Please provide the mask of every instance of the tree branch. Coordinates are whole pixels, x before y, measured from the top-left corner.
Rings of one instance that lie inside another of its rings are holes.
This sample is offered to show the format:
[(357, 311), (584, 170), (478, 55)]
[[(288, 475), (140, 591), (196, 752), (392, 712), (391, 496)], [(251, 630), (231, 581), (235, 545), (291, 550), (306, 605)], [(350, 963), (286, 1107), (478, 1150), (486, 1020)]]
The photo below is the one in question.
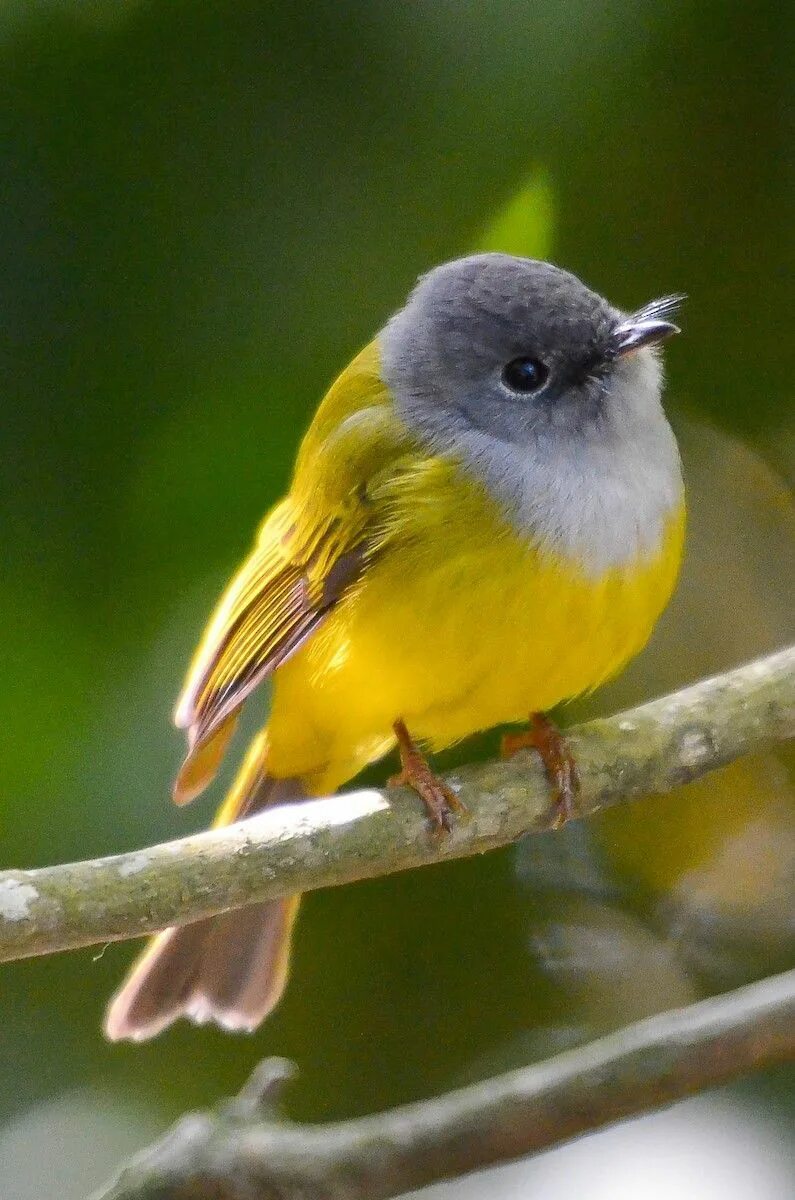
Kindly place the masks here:
[(301, 1200), (381, 1200), (424, 1185), (541, 1150), (626, 1117), (651, 1110), (739, 1075), (795, 1057), (795, 970), (725, 995), (634, 1024), (615, 1034), (548, 1060), (439, 1097), (357, 1120), (320, 1126), (300, 1125), (280, 1120), (273, 1111), (276, 1085), (291, 1073), (283, 1060), (265, 1060), (239, 1098), (216, 1111), (186, 1116), (163, 1140), (137, 1157), (94, 1200)]
[[(447, 837), (432, 836), (415, 796), (405, 789), (362, 790), (275, 808), (240, 823), (127, 854), (29, 871), (10, 870), (0, 874), (0, 961), (133, 937), (202, 918), (252, 902), (343, 883), (489, 850), (549, 827), (550, 792), (536, 755), (524, 751), (511, 760), (463, 767), (446, 778), (470, 811)], [(583, 779), (578, 812), (581, 817), (645, 794), (665, 792), (739, 757), (795, 735), (795, 646), (616, 716), (576, 727), (568, 733)]]

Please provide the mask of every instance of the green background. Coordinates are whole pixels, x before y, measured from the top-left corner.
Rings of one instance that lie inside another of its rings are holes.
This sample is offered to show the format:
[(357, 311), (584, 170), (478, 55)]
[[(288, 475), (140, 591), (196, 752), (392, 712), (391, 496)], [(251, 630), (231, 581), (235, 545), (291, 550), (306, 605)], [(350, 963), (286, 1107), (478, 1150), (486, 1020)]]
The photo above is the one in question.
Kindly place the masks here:
[[(0, 7), (0, 511), (0, 646), (0, 865), (26, 866), (120, 851), (206, 824), (219, 792), (185, 812), (171, 809), (168, 789), (183, 746), (168, 721), (184, 668), (215, 595), (247, 547), (258, 520), (287, 484), (298, 440), (326, 384), (403, 299), (419, 271), (488, 241), (551, 256), (628, 309), (664, 292), (686, 290), (685, 335), (668, 349), (670, 409), (683, 445), (693, 516), (683, 585), (651, 646), (623, 678), (563, 719), (642, 698), (792, 640), (793, 511), (782, 479), (792, 478), (793, 148), (785, 101), (792, 85), (784, 5), (760, 2), (624, 2), (297, 3), (40, 3)], [(133, 1145), (183, 1111), (235, 1090), (260, 1056), (286, 1053), (301, 1067), (285, 1103), (304, 1119), (337, 1118), (418, 1097), (535, 1058), (631, 1019), (791, 965), (795, 841), (791, 757), (770, 755), (728, 770), (696, 788), (488, 857), (310, 896), (301, 912), (290, 991), (276, 1015), (251, 1039), (180, 1027), (146, 1047), (108, 1046), (98, 1032), (104, 1004), (131, 956), (127, 945), (4, 966), (0, 983), (0, 1121), (101, 1096), (111, 1146)], [(785, 1112), (792, 1079), (778, 1072), (731, 1102)], [(103, 1141), (92, 1133), (73, 1173), (97, 1181)], [(494, 748), (487, 737), (458, 758)], [(518, 195), (495, 235), (485, 233)]]

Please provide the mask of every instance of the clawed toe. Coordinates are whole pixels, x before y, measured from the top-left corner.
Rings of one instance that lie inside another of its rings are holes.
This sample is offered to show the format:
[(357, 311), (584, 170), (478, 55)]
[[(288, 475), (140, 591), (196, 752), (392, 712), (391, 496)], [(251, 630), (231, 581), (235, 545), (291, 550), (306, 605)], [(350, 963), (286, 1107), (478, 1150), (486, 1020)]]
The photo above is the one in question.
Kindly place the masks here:
[(572, 751), (566, 739), (549, 719), (542, 714), (532, 714), (530, 721), (530, 728), (524, 731), (504, 735), (501, 745), (502, 756), (509, 758), (522, 749), (534, 749), (541, 758), (555, 798), (549, 815), (549, 824), (552, 829), (559, 829), (576, 815), (576, 803), (580, 788), (580, 776)]
[(436, 775), (411, 738), (403, 722), (397, 721), (395, 728), (401, 760), (401, 771), (389, 780), (391, 786), (406, 786), (412, 788), (423, 802), (434, 829), (451, 833), (453, 813), (466, 811), (465, 806), (453, 790)]

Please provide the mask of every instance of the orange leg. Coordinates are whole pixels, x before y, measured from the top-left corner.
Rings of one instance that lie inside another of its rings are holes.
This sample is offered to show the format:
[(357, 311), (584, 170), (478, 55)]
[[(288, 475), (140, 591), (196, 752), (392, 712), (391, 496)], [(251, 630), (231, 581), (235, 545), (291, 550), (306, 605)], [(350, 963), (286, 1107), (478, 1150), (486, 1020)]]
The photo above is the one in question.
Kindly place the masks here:
[(465, 807), (456, 795), (433, 771), (427, 760), (415, 744), (404, 722), (398, 719), (393, 726), (397, 741), (401, 764), (401, 772), (389, 780), (391, 786), (409, 786), (419, 795), (435, 828), (450, 832), (452, 827), (452, 812), (463, 811)]
[(551, 817), (551, 828), (560, 828), (575, 815), (575, 804), (580, 785), (579, 773), (571, 750), (565, 738), (550, 719), (540, 712), (530, 716), (530, 728), (520, 733), (507, 734), (503, 737), (501, 750), (504, 757), (510, 757), (522, 749), (533, 749), (537, 751), (542, 761), (555, 796)]

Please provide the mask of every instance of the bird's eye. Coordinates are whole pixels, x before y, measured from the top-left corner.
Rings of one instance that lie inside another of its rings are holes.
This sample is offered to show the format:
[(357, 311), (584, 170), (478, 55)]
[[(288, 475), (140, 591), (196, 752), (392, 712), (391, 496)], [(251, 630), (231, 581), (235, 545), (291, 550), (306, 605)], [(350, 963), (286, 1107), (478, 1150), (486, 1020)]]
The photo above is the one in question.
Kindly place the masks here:
[(507, 363), (502, 372), (502, 377), (504, 384), (513, 391), (520, 393), (529, 393), (539, 390), (547, 381), (549, 374), (549, 370), (544, 363), (537, 359), (532, 358), (518, 357)]

